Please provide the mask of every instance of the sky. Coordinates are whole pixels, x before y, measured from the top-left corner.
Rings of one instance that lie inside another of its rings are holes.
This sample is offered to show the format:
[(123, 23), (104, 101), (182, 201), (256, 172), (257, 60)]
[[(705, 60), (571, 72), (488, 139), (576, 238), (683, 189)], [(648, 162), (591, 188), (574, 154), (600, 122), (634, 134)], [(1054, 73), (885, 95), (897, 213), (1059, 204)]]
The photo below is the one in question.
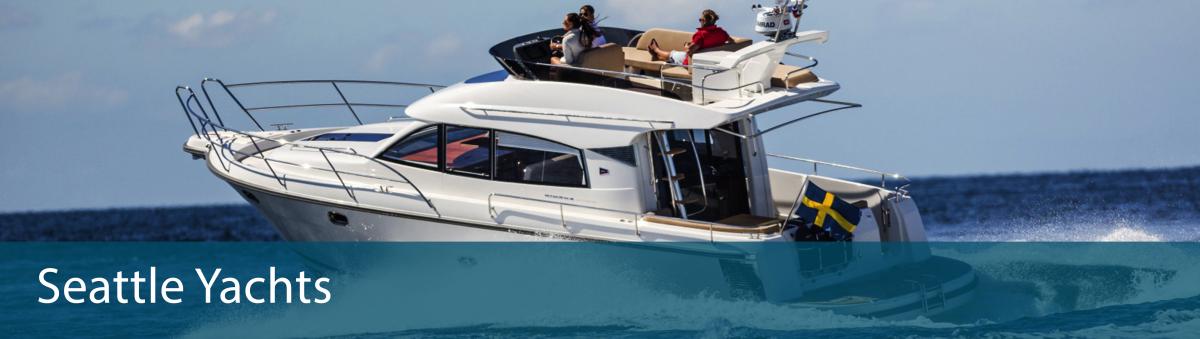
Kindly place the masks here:
[[(239, 202), (235, 193), (180, 150), (191, 130), (172, 93), (177, 84), (196, 86), (204, 76), (237, 82), (290, 79), (360, 79), (450, 84), (500, 68), (485, 51), (495, 43), (520, 34), (557, 27), (563, 14), (577, 9), (579, 4), (559, 1), (520, 2), (480, 1), (431, 2), (403, 1), (0, 1), (0, 212), (15, 211)], [(812, 0), (801, 28), (830, 31), (828, 43), (795, 47), (794, 51), (820, 58), (817, 75), (839, 82), (843, 89), (829, 98), (863, 103), (863, 108), (825, 116), (772, 133), (766, 140), (769, 151), (882, 169), (916, 176), (1166, 167), (1200, 165), (1200, 116), (1193, 104), (1200, 88), (1200, 4), (1194, 0), (1129, 1), (1083, 0), (1041, 1), (957, 1), (953, 0), (867, 1)], [(603, 25), (642, 29), (657, 27), (691, 30), (700, 9), (714, 8), (722, 17), (719, 23), (736, 36), (753, 37), (752, 1), (689, 1), (595, 0)], [(812, 105), (764, 115), (764, 124), (820, 108)]]

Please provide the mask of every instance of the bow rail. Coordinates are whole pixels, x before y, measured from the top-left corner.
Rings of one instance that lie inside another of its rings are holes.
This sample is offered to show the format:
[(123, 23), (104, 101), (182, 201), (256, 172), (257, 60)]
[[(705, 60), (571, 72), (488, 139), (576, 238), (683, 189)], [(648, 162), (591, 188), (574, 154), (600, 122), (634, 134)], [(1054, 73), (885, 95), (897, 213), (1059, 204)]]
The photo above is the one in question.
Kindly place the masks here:
[[(266, 132), (251, 113), (256, 110), (342, 106), (346, 107), (361, 125), (361, 120), (353, 108), (357, 106), (384, 107), (408, 107), (403, 104), (361, 103), (348, 101), (337, 83), (348, 83), (427, 88), (431, 91), (446, 87), (439, 85), (375, 81), (339, 80), (308, 80), (280, 81), (227, 84), (217, 79), (205, 78), (202, 82), (202, 91), (208, 106), (207, 110), (194, 90), (186, 86), (176, 86), (175, 93), (178, 101), (195, 134), (206, 142), (209, 150), (217, 155), (217, 161), (227, 173), (235, 166), (262, 175), (269, 175), (286, 191), (287, 184), (273, 165), (283, 165), (310, 170), (332, 173), (337, 180), (328, 184), (341, 187), (354, 203), (358, 204), (355, 188), (345, 182), (343, 175), (380, 180), (408, 185), (415, 191), (417, 196), (440, 218), (440, 213), (433, 203), (417, 186), (402, 173), (374, 158), (346, 149), (288, 143), (225, 126), (205, 86), (209, 82), (218, 84), (256, 125), (261, 132)], [(242, 87), (298, 84), (327, 83), (332, 85), (342, 99), (342, 103), (333, 103), (248, 107), (233, 93), (232, 89)], [(328, 168), (267, 157), (264, 151), (285, 145), (320, 152)], [(376, 174), (339, 170), (329, 158), (329, 153), (364, 159), (369, 163), (376, 165), (395, 175), (398, 179), (382, 177)], [(257, 158), (265, 164), (267, 172), (242, 163), (245, 158)], [(234, 143), (244, 138), (253, 148), (253, 152), (241, 150)], [(382, 193), (390, 193), (381, 185), (378, 190)]]
[[(344, 107), (359, 125), (365, 124), (355, 107), (396, 108), (402, 109), (408, 107), (408, 104), (386, 103), (352, 102), (346, 96), (342, 85), (361, 85), (384, 86), (403, 88), (420, 88), (427, 89), (432, 93), (447, 86), (417, 83), (361, 80), (293, 80), (252, 82), (227, 84), (220, 79), (204, 78), (201, 82), (201, 90), (218, 123), (224, 125), (223, 120), (209, 93), (209, 83), (213, 84), (223, 90), (260, 131), (267, 131), (251, 112), (274, 110), (305, 108), (334, 107)], [(235, 90), (253, 87), (280, 87), (298, 85), (310, 85), (313, 84), (329, 84), (341, 101), (299, 104), (247, 106), (242, 98), (235, 94)]]

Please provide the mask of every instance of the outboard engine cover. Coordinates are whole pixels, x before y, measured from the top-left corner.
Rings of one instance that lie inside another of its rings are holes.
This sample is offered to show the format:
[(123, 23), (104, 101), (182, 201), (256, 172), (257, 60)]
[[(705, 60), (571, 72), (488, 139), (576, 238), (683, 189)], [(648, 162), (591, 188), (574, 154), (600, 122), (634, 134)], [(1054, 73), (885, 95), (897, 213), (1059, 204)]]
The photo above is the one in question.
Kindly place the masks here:
[(775, 41), (782, 40), (793, 37), (796, 26), (804, 8), (804, 0), (776, 0), (774, 6), (766, 7), (759, 5), (752, 6), (752, 10), (756, 13), (756, 21), (755, 32), (763, 35)]

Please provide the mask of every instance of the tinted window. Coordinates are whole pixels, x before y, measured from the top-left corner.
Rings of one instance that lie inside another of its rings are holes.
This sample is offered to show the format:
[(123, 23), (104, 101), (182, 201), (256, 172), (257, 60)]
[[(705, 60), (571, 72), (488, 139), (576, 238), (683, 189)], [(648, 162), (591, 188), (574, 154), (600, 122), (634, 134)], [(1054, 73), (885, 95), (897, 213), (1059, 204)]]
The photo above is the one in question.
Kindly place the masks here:
[(545, 140), (517, 134), (502, 132), (496, 132), (497, 143), (496, 152), (496, 179), (504, 181), (565, 186), (586, 187), (586, 182), (582, 160), (579, 150), (571, 147)]
[(427, 127), (411, 134), (391, 147), (381, 155), (382, 158), (434, 168), (438, 168), (439, 144), (439, 140), (438, 125)]
[(445, 149), (447, 170), (453, 173), (458, 173), (489, 177), (491, 170), (490, 139), (489, 130), (452, 126), (446, 126), (446, 138)]

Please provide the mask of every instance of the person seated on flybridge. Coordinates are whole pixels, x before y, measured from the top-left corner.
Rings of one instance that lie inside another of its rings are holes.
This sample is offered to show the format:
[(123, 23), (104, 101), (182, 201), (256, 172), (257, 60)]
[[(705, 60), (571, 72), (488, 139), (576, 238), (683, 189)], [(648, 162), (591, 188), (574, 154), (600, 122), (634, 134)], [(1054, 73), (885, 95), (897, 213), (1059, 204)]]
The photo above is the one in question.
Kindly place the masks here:
[(689, 65), (691, 56), (698, 51), (709, 48), (721, 46), (727, 43), (732, 43), (733, 39), (727, 32), (715, 24), (720, 17), (712, 9), (705, 9), (701, 14), (699, 20), (701, 25), (693, 35), (690, 42), (685, 43), (684, 47), (687, 51), (675, 51), (662, 49), (658, 44), (657, 41), (652, 39), (648, 46), (651, 55), (651, 59), (656, 61), (661, 60), (671, 64), (684, 66)]
[(592, 28), (595, 33), (595, 36), (590, 47), (594, 48), (599, 47), (607, 43), (606, 39), (598, 25), (598, 22), (595, 16), (595, 10), (593, 6), (585, 3), (579, 10), (579, 14)]
[(591, 46), (596, 34), (591, 24), (577, 13), (568, 13), (562, 22), (563, 28), (566, 33), (562, 37), (561, 42), (550, 42), (550, 49), (561, 52), (561, 56), (553, 56), (550, 60), (552, 64), (562, 64), (577, 65), (580, 60), (580, 56), (587, 48)]

